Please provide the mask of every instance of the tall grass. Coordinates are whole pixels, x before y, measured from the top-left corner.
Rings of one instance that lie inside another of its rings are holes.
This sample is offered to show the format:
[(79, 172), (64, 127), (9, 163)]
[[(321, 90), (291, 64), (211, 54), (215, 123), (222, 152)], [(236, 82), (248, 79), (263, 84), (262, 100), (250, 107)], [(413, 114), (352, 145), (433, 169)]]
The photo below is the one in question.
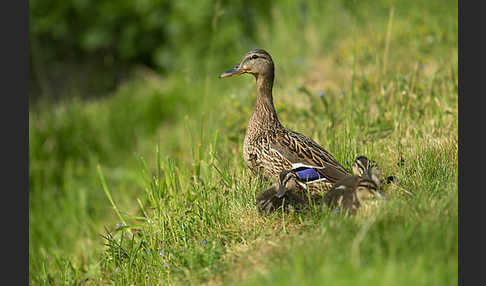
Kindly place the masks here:
[[(271, 7), (271, 22), (254, 19), (260, 32), (253, 43), (235, 38), (236, 46), (223, 55), (212, 49), (163, 78), (146, 71), (123, 85), (111, 96), (95, 101), (68, 100), (55, 106), (41, 104), (30, 112), (29, 278), (31, 284), (199, 284), (315, 284), (328, 281), (340, 285), (355, 283), (387, 285), (394, 284), (453, 285), (457, 280), (457, 2), (379, 1), (367, 3), (359, 1), (308, 2), (281, 1)], [(218, 80), (218, 73), (237, 63), (242, 54), (256, 45), (270, 52), (276, 63), (276, 80), (274, 99), (279, 117), (285, 125), (317, 140), (348, 168), (357, 155), (363, 154), (378, 162), (384, 175), (395, 175), (396, 181), (384, 190), (391, 198), (354, 219), (315, 210), (304, 214), (275, 214), (267, 218), (258, 215), (254, 202), (255, 194), (269, 184), (252, 176), (241, 157), (242, 142), (255, 97), (254, 79), (249, 76)], [(215, 34), (208, 40), (217, 45), (226, 34)], [(223, 16), (215, 24), (215, 31), (225, 24)]]

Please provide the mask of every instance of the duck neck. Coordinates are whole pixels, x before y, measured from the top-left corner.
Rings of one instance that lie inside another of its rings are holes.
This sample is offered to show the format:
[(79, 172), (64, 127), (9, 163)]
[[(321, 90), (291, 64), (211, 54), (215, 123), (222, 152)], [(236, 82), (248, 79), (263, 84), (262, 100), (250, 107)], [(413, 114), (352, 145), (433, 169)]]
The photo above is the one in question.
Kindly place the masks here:
[(250, 120), (249, 128), (255, 128), (259, 130), (253, 130), (257, 132), (270, 128), (280, 127), (281, 125), (274, 107), (273, 100), (272, 92), (274, 77), (272, 73), (270, 76), (257, 76), (256, 79), (257, 91), (257, 95), (256, 102), (253, 114)]

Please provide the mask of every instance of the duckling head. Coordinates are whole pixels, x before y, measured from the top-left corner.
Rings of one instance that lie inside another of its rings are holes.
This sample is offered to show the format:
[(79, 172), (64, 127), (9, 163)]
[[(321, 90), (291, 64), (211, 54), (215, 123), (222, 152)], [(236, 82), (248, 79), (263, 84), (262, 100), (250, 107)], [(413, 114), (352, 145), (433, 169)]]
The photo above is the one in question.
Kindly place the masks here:
[(352, 168), (354, 176), (355, 175), (362, 177), (365, 172), (370, 169), (371, 165), (372, 165), (370, 161), (367, 157), (363, 156), (358, 156), (353, 163)]
[(367, 179), (363, 179), (358, 185), (356, 189), (356, 195), (359, 201), (363, 200), (375, 198), (384, 198), (383, 194), (379, 191), (379, 187), (373, 180)]
[(266, 77), (272, 77), (274, 72), (274, 64), (272, 59), (270, 55), (264, 50), (260, 49), (256, 49), (250, 51), (245, 54), (238, 65), (231, 69), (219, 75), (219, 78), (225, 78), (234, 76), (239, 75), (245, 73), (253, 74), (257, 78), (261, 76)]
[(382, 185), (381, 184), (379, 177), (378, 179), (379, 174), (379, 170), (377, 166), (366, 157), (364, 156), (359, 156), (354, 161), (352, 166), (353, 174), (372, 181), (376, 184), (378, 188)]
[(296, 186), (298, 178), (295, 172), (289, 171), (282, 171), (279, 176), (279, 186), (278, 191), (276, 195), (279, 198), (283, 197), (286, 193), (286, 192), (290, 190), (294, 190)]

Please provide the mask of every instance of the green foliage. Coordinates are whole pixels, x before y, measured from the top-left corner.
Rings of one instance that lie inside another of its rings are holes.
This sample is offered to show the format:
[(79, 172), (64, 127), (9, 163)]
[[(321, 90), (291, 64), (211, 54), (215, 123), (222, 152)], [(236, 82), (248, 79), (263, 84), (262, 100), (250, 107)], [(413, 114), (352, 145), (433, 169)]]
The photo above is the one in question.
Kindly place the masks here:
[(178, 91), (166, 92), (159, 86), (135, 81), (118, 90), (116, 97), (110, 97), (94, 102), (83, 102), (76, 98), (57, 107), (42, 104), (30, 113), (29, 144), (29, 190), (31, 271), (39, 271), (40, 264), (35, 263), (48, 258), (55, 253), (50, 253), (47, 249), (70, 249), (79, 237), (90, 236), (99, 232), (93, 222), (107, 215), (105, 198), (101, 190), (95, 167), (100, 162), (112, 169), (111, 178), (119, 178), (120, 182), (117, 186), (127, 192), (142, 181), (133, 176), (139, 173), (125, 166), (136, 164), (136, 158), (126, 160), (142, 139), (152, 136), (162, 122), (170, 123), (174, 122), (179, 104), (190, 104), (179, 97)]
[(58, 98), (63, 98), (72, 86), (64, 86), (63, 82), (71, 80), (84, 97), (92, 93), (105, 93), (113, 90), (120, 79), (125, 77), (135, 67), (141, 64), (163, 73), (181, 72), (196, 64), (205, 63), (200, 59), (209, 52), (221, 54), (255, 42), (258, 22), (264, 19), (269, 19), (270, 1), (196, 1), (172, 1), (164, 0), (150, 1), (142, 0), (138, 1), (124, 0), (120, 1), (102, 0), (98, 1), (86, 0), (71, 1), (48, 0), (46, 1), (30, 1), (31, 71), (31, 91), (33, 99), (53, 97), (50, 93), (56, 93)]
[[(44, 51), (56, 56), (72, 56), (89, 57), (101, 53), (118, 60), (136, 63), (141, 62), (151, 67), (172, 68), (177, 65), (177, 58), (187, 52), (198, 54), (209, 48), (211, 43), (205, 40), (210, 38), (219, 17), (223, 17), (233, 31), (239, 31), (251, 38), (255, 34), (255, 23), (250, 19), (260, 16), (268, 16), (270, 1), (247, 2), (243, 1), (199, 1), (195, 2), (158, 0), (154, 1), (110, 1), (106, 0), (96, 1), (85, 0), (69, 1), (47, 0), (49, 1), (30, 1), (31, 36), (46, 47)], [(230, 36), (226, 37), (224, 42), (214, 44), (219, 48), (232, 47)], [(184, 45), (189, 41), (199, 42), (199, 45)], [(250, 15), (241, 21), (237, 15), (241, 16)], [(222, 25), (223, 33), (227, 29)]]
[[(29, 275), (31, 284), (101, 285), (159, 284), (314, 284), (322, 280), (341, 285), (363, 283), (383, 285), (419, 284), (428, 285), (457, 285), (457, 3), (430, 1), (232, 1), (118, 1), (31, 1), (31, 31), (34, 72), (38, 78), (57, 60), (70, 64), (86, 60), (99, 64), (95, 74), (79, 69), (91, 86), (102, 72), (108, 74), (126, 68), (135, 74), (102, 99), (85, 101), (83, 92), (73, 87), (59, 104), (41, 101), (31, 108), (29, 119)], [(268, 217), (259, 216), (254, 205), (255, 194), (269, 184), (252, 177), (241, 156), (242, 141), (255, 98), (254, 80), (250, 75), (221, 80), (216, 75), (237, 63), (245, 51), (258, 46), (269, 51), (276, 62), (276, 84), (273, 98), (282, 124), (317, 140), (349, 169), (355, 157), (362, 153), (378, 163), (384, 176), (393, 175), (397, 180), (384, 190), (390, 199), (354, 219), (315, 210), (302, 214), (278, 214)], [(140, 63), (157, 71), (133, 68)], [(52, 65), (63, 73), (70, 73), (64, 66)]]

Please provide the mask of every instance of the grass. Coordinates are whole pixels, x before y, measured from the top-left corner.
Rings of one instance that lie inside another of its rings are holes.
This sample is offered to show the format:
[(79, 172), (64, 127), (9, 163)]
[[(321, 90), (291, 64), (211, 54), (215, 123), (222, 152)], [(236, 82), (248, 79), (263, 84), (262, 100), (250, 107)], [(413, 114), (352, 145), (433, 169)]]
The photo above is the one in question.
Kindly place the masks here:
[[(270, 184), (252, 176), (242, 159), (242, 142), (255, 97), (254, 79), (249, 76), (220, 80), (216, 78), (230, 58), (236, 63), (249, 48), (244, 41), (239, 48), (223, 56), (210, 52), (183, 72), (176, 71), (165, 78), (144, 70), (105, 99), (86, 101), (72, 99), (56, 105), (41, 104), (31, 109), (29, 119), (30, 192), (29, 197), (29, 277), (31, 285), (129, 285), (133, 284), (156, 285), (204, 284), (209, 285), (314, 285), (319, 284), (410, 285), (454, 285), (458, 283), (457, 133), (457, 2), (379, 1), (373, 3), (341, 1), (325, 4), (308, 0), (306, 9), (284, 1), (271, 9), (272, 25), (256, 20), (262, 33), (254, 43), (269, 51), (276, 62), (276, 82), (273, 99), (283, 125), (316, 139), (349, 169), (356, 155), (363, 154), (378, 162), (384, 175), (395, 175), (396, 181), (383, 190), (390, 198), (352, 218), (314, 209), (307, 213), (276, 214), (264, 218), (257, 213), (254, 201), (257, 192)], [(215, 34), (211, 40), (218, 44), (220, 35)]]

